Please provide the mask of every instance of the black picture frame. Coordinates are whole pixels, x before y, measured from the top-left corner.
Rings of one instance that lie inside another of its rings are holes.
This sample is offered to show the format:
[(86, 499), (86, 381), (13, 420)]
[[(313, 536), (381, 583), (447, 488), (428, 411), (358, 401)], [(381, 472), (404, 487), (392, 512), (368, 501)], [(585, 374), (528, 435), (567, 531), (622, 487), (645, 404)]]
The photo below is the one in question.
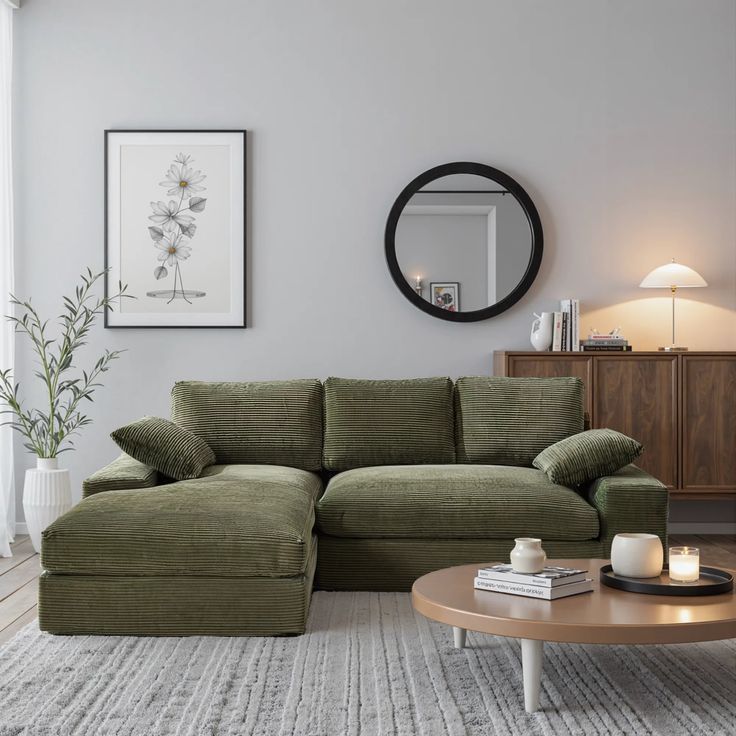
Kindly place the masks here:
[[(519, 301), (529, 289), (537, 276), (541, 264), (543, 252), (543, 231), (539, 214), (531, 198), (519, 183), (506, 173), (488, 165), (472, 162), (452, 162), (433, 167), (413, 179), (398, 195), (388, 215), (385, 231), (385, 256), (390, 273), (398, 289), (412, 304), (431, 316), (450, 321), (461, 322), (473, 322), (487, 319), (503, 313)], [(474, 174), (488, 179), (501, 186), (516, 198), (526, 215), (530, 228), (532, 240), (530, 258), (523, 277), (511, 292), (501, 300), (482, 309), (464, 312), (451, 312), (437, 307), (419, 295), (407, 281), (399, 265), (396, 253), (396, 230), (401, 213), (415, 193), (434, 180), (453, 174)]]
[[(430, 296), (432, 296), (435, 286), (443, 286), (452, 285), (455, 290), (455, 304), (457, 309), (459, 309), (461, 304), (460, 291), (460, 282), (442, 281), (438, 281), (436, 282), (430, 282), (429, 285), (430, 292)], [(434, 301), (432, 298), (431, 302), (434, 306)], [(442, 307), (438, 307), (436, 308), (442, 309)], [(444, 311), (450, 311), (445, 309)]]
[(132, 134), (178, 134), (221, 133), (242, 135), (243, 160), (242, 165), (243, 187), (243, 241), (242, 245), (243, 281), (242, 317), (237, 325), (189, 325), (175, 324), (133, 325), (109, 324), (109, 309), (104, 312), (104, 329), (247, 329), (247, 249), (248, 215), (247, 203), (248, 195), (248, 180), (247, 129), (138, 129), (113, 128), (104, 130), (104, 267), (105, 271), (104, 286), (104, 294), (106, 299), (111, 292), (109, 285), (110, 268), (109, 247), (109, 144), (110, 136), (117, 133)]

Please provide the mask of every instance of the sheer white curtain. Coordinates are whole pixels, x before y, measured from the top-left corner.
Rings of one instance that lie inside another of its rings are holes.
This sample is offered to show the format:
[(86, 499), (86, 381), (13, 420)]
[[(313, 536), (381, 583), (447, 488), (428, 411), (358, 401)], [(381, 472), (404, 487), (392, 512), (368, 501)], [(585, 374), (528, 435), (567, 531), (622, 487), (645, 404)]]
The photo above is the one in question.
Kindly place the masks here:
[[(12, 35), (13, 10), (9, 3), (0, 1), (0, 321), (0, 367), (12, 369), (14, 356), (14, 336), (10, 325), (2, 316), (9, 313), (8, 293), (13, 289), (13, 216), (11, 126)], [(13, 462), (13, 440), (11, 428), (3, 425), (0, 429), (0, 556), (11, 556), (10, 545), (15, 532), (15, 496)], [(0, 420), (6, 420), (9, 415), (0, 415)]]

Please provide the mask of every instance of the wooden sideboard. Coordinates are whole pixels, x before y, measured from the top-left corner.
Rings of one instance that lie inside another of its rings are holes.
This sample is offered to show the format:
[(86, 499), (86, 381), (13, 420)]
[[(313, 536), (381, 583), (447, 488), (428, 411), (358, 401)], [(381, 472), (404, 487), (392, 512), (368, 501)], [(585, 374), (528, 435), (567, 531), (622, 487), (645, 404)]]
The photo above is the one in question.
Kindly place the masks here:
[(662, 481), (679, 497), (713, 498), (727, 494), (736, 494), (736, 352), (508, 352), (494, 352), (494, 375), (520, 377), (578, 376), (583, 380), (585, 387), (585, 402), (592, 428), (612, 428), (638, 439), (646, 449), (637, 464)]

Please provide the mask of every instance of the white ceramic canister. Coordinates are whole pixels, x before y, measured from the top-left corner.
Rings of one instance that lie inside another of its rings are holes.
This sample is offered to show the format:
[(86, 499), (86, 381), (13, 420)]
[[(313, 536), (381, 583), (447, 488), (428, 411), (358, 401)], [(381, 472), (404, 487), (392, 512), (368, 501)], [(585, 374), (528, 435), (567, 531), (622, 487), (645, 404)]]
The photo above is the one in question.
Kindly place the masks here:
[(614, 537), (611, 550), (611, 562), (614, 573), (619, 576), (638, 578), (652, 578), (660, 575), (663, 568), (664, 555), (662, 542), (657, 535), (645, 533), (621, 533)]
[(541, 572), (544, 568), (546, 560), (546, 552), (541, 548), (542, 540), (537, 538), (515, 538), (515, 548), (510, 552), (510, 561), (514, 572), (525, 573), (536, 573)]

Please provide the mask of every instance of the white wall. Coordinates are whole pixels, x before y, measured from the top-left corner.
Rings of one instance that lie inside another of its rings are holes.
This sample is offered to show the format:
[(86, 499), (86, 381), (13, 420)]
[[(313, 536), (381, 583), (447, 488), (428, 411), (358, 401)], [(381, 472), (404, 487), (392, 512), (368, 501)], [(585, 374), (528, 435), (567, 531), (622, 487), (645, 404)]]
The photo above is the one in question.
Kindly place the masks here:
[[(736, 276), (735, 45), (733, 0), (372, 0), (368, 1), (180, 0), (26, 0), (17, 16), (17, 289), (45, 311), (55, 309), (83, 266), (101, 267), (103, 258), (103, 129), (108, 128), (247, 128), (250, 132), (248, 330), (95, 330), (95, 347), (127, 348), (91, 410), (95, 423), (78, 442), (79, 452), (65, 456), (78, 492), (82, 478), (117, 454), (108, 434), (112, 428), (146, 413), (167, 415), (169, 387), (177, 378), (246, 379), (339, 375), (371, 377), (490, 373), (492, 349), (527, 347), (532, 312), (551, 308), (559, 297), (578, 296), (583, 302), (583, 327), (609, 328), (620, 323), (639, 349), (651, 348), (668, 339), (668, 299), (635, 288), (645, 272), (675, 256), (704, 274), (711, 287), (682, 297), (680, 338), (694, 348), (736, 349)], [(507, 314), (483, 323), (456, 324), (434, 319), (410, 305), (392, 284), (383, 255), (384, 220), (396, 195), (412, 177), (432, 166), (454, 160), (482, 161), (509, 172), (528, 190), (540, 212), (545, 232), (545, 255), (538, 278), (526, 297)], [(32, 380), (29, 361), (22, 357), (19, 373), (23, 384)], [(18, 470), (30, 460), (18, 452)]]

